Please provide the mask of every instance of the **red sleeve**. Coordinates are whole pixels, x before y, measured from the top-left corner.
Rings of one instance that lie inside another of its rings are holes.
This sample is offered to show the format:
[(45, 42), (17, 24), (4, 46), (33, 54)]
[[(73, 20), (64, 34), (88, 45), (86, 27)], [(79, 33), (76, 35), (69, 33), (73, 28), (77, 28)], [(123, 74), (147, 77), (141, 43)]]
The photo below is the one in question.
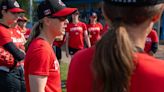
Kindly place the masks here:
[(69, 32), (70, 30), (70, 24), (68, 24), (66, 28), (66, 32)]
[(83, 23), (82, 26), (83, 26), (83, 30), (86, 31), (87, 29), (87, 27), (85, 23)]
[(1, 27), (0, 28), (0, 46), (2, 46), (6, 44), (7, 43), (12, 42), (11, 35), (9, 29), (8, 29)]
[(158, 42), (158, 36), (156, 31), (154, 30), (152, 31), (153, 39), (152, 37), (152, 42)]
[(103, 31), (103, 27), (101, 23), (99, 23), (100, 30)]
[(51, 56), (49, 51), (44, 48), (45, 49), (42, 48), (40, 49), (34, 50), (31, 55), (30, 57), (32, 58), (28, 60), (30, 60), (29, 65), (30, 66), (29, 70), (29, 74), (36, 75), (47, 75), (48, 77), (49, 73), (50, 61), (50, 56)]

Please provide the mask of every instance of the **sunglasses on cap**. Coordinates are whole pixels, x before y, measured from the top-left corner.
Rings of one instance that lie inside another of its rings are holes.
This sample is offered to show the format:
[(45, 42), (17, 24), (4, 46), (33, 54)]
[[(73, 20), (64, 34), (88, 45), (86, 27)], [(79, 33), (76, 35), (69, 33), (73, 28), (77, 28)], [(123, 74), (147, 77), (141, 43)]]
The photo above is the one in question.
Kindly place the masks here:
[(49, 17), (50, 18), (57, 19), (61, 21), (65, 21), (67, 18), (68, 17), (51, 17), (53, 16)]

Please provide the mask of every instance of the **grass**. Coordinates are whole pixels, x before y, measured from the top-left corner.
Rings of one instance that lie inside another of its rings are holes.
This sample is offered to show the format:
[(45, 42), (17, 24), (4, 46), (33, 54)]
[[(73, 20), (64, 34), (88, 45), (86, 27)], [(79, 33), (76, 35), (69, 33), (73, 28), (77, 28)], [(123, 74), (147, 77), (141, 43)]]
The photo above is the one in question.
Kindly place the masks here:
[[(66, 81), (67, 77), (67, 75), (69, 64), (67, 63), (61, 62), (60, 67), (61, 77), (62, 83)], [(62, 92), (66, 92), (66, 88), (64, 86), (62, 89)]]

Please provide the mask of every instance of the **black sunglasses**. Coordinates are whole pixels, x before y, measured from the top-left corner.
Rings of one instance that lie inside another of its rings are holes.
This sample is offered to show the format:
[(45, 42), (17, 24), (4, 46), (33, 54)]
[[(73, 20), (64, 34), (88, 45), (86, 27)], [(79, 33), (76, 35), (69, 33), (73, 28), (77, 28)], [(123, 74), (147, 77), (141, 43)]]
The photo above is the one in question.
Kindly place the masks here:
[(52, 16), (48, 18), (52, 18), (57, 19), (61, 21), (64, 21), (68, 18), (66, 17), (54, 17), (53, 18)]

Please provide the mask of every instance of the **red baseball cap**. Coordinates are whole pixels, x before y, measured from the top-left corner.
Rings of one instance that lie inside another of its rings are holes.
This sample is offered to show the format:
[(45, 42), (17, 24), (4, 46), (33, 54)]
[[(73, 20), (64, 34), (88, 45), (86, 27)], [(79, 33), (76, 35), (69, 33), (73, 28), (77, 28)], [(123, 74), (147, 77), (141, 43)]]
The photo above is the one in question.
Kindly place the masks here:
[(1, 10), (7, 10), (14, 13), (19, 13), (24, 12), (26, 11), (21, 8), (20, 7), (20, 6), (16, 0), (2, 0), (1, 6)]
[(41, 2), (39, 6), (38, 7), (37, 12), (38, 14), (38, 18), (41, 19), (46, 16), (57, 17), (64, 17), (70, 15), (76, 11), (78, 9), (76, 8), (72, 8), (66, 7), (66, 5), (60, 0), (46, 0), (42, 2)]

